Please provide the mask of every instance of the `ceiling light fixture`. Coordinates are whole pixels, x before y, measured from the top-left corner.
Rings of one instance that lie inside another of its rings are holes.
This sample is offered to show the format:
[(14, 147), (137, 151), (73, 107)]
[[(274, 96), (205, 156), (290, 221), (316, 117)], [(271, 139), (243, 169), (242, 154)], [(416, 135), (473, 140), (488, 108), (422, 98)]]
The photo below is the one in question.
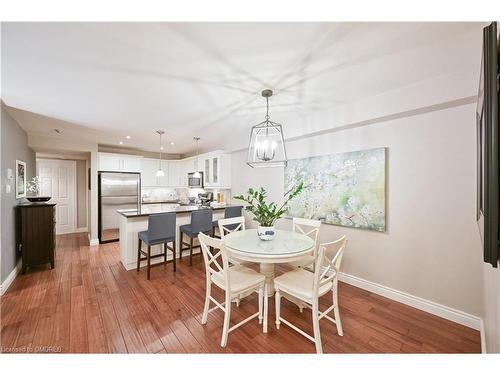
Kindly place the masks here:
[(282, 128), (281, 124), (275, 123), (269, 119), (269, 99), (273, 94), (273, 90), (267, 89), (262, 91), (261, 95), (266, 99), (266, 115), (264, 121), (252, 127), (248, 151), (247, 164), (252, 167), (283, 167), (287, 165), (287, 158)]
[(131, 139), (131, 137), (132, 136), (128, 135), (124, 138), (129, 139)]
[(121, 145), (123, 145), (123, 142), (121, 141), (118, 143)]
[(164, 133), (165, 132), (161, 130), (157, 130), (156, 133), (159, 134), (160, 138), (160, 153), (159, 164), (159, 168), (156, 173), (156, 177), (164, 177), (165, 175), (162, 169), (161, 163), (162, 159), (162, 152), (163, 148), (162, 143), (162, 136)]
[(199, 154), (198, 143), (200, 139), (200, 137), (193, 137), (193, 138), (196, 142), (196, 161), (195, 165), (196, 165), (194, 174), (193, 175), (194, 178), (201, 178), (201, 174), (198, 169), (198, 156)]

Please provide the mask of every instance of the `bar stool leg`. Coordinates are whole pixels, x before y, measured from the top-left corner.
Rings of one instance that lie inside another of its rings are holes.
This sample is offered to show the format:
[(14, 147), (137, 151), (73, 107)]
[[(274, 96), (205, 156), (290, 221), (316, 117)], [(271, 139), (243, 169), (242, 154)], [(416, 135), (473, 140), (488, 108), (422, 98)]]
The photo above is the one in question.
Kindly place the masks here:
[(167, 243), (165, 243), (163, 244), (164, 258), (164, 268), (166, 268), (167, 260)]
[(193, 248), (193, 239), (194, 238), (190, 237), (190, 266), (192, 266)]
[(173, 254), (173, 268), (175, 273), (176, 271), (176, 242), (174, 239), (173, 244), (173, 252), (172, 250)]
[(152, 246), (148, 245), (147, 254), (147, 278), (149, 281), (150, 277), (150, 253), (151, 247)]
[(138, 242), (138, 248), (137, 265), (137, 272), (139, 272), (140, 268), (141, 251), (141, 240), (139, 237)]
[(179, 262), (181, 262), (182, 256), (183, 239), (183, 235), (182, 231), (179, 231), (180, 244), (179, 245)]

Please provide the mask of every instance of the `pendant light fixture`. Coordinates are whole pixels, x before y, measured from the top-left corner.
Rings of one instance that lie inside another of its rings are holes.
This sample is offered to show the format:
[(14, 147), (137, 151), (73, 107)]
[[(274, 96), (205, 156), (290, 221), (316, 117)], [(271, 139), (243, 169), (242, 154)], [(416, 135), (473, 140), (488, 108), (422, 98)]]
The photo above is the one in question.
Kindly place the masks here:
[(160, 137), (160, 152), (159, 167), (156, 173), (156, 177), (164, 177), (165, 175), (162, 169), (161, 160), (162, 162), (162, 152), (163, 148), (162, 143), (162, 136), (164, 133), (165, 132), (161, 130), (157, 130), (156, 133), (158, 133)]
[(193, 138), (196, 142), (196, 150), (195, 171), (193, 175), (194, 178), (201, 178), (201, 173), (199, 172), (198, 165), (198, 158), (199, 152), (198, 143), (200, 139), (200, 137), (193, 137)]
[(247, 164), (252, 167), (284, 167), (287, 163), (287, 159), (282, 128), (281, 124), (275, 123), (269, 119), (269, 99), (273, 94), (273, 90), (267, 89), (262, 91), (262, 95), (266, 100), (266, 115), (264, 121), (252, 127), (248, 151)]

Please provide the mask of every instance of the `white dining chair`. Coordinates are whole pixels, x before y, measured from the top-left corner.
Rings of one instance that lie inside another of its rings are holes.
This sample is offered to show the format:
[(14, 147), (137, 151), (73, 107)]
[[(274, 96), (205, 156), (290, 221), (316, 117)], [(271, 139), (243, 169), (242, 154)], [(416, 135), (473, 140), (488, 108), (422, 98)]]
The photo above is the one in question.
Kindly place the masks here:
[(305, 257), (299, 261), (289, 263), (290, 266), (297, 267), (309, 267), (314, 264), (316, 258), (317, 248), (317, 243), (321, 222), (322, 221), (302, 218), (293, 217), (292, 222), (292, 231), (296, 233), (300, 233), (310, 237), (314, 240), (314, 249), (313, 253)]
[[(226, 346), (229, 333), (257, 316), (259, 320), (259, 324), (263, 324), (263, 332), (267, 333), (267, 321), (268, 299), (263, 297), (267, 295), (267, 288), (265, 284), (265, 276), (249, 268), (242, 266), (237, 266), (229, 267), (229, 263), (227, 253), (223, 241), (218, 239), (212, 238), (200, 232), (198, 237), (202, 250), (206, 272), (206, 295), (201, 324), (206, 324), (208, 317), (208, 313), (218, 308), (224, 311), (224, 321), (221, 342), (222, 347)], [(258, 295), (258, 312), (231, 327), (230, 328), (231, 302), (236, 297), (246, 292), (256, 292)], [(224, 291), (225, 295), (225, 301), (221, 304), (211, 296), (212, 283)], [(210, 302), (214, 303), (216, 306), (209, 310)]]
[[(326, 318), (336, 324), (338, 334), (343, 337), (343, 333), (338, 302), (338, 276), (342, 258), (347, 242), (346, 237), (344, 236), (334, 242), (321, 244), (320, 243), (315, 264), (315, 269), (314, 273), (308, 271), (300, 268), (285, 273), (274, 280), (275, 291), (276, 321), (276, 328), (280, 329), (280, 322), (284, 323), (315, 343), (317, 353), (322, 353), (322, 347), (319, 323), (319, 319)], [(281, 297), (297, 300), (304, 302), (306, 306), (312, 310), (313, 336), (311, 336), (280, 316), (280, 307)], [(333, 304), (323, 312), (319, 311), (319, 298), (331, 291), (332, 292)], [(335, 320), (327, 314), (334, 310)]]
[[(227, 234), (241, 230), (245, 230), (245, 218), (242, 216), (238, 217), (234, 217), (225, 219), (218, 219), (218, 226), (220, 237), (222, 241)], [(246, 262), (232, 258), (229, 259), (230, 266), (237, 265), (248, 265), (250, 262)], [(240, 295), (232, 301), (239, 307), (241, 298), (244, 298), (244, 295)]]
[(245, 230), (245, 218), (242, 216), (238, 217), (236, 217), (224, 219), (219, 219), (218, 222), (218, 226), (221, 239), (224, 239), (225, 236), (230, 233), (241, 230)]

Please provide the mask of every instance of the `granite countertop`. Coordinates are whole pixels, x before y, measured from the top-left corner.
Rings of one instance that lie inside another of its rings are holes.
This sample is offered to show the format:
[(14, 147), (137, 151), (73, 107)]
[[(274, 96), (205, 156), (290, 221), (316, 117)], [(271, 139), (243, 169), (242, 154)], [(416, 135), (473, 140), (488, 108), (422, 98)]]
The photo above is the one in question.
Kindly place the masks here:
[(138, 210), (134, 209), (121, 210), (117, 210), (118, 213), (126, 218), (133, 217), (149, 216), (150, 214), (163, 213), (173, 212), (178, 213), (187, 213), (199, 210), (210, 208), (213, 210), (221, 210), (227, 207), (243, 207), (238, 205), (227, 205), (223, 207), (219, 207), (215, 208), (206, 206), (191, 205), (185, 206), (177, 206), (173, 207), (172, 204), (166, 204), (161, 207), (153, 207), (147, 203), (146, 205), (140, 204)]
[(154, 201), (150, 201), (146, 200), (146, 201), (143, 200), (141, 204), (168, 204), (175, 204), (180, 203), (180, 200), (166, 200)]

